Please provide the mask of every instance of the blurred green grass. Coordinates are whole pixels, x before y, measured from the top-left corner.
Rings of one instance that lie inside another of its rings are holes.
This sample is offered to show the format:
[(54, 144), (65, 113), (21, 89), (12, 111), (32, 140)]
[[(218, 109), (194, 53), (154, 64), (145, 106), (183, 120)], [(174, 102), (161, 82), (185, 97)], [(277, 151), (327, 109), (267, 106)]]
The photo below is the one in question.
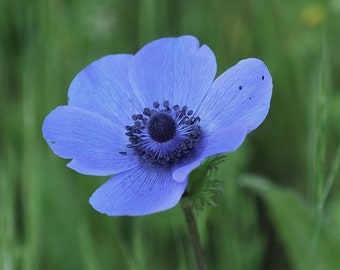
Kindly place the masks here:
[[(81, 1), (5, 0), (0, 2), (0, 225), (0, 269), (193, 269), (194, 264), (183, 218), (178, 207), (162, 213), (137, 218), (125, 217), (108, 217), (95, 212), (87, 202), (90, 195), (106, 178), (82, 176), (65, 167), (66, 161), (54, 156), (41, 136), (41, 125), (45, 116), (56, 106), (67, 103), (67, 89), (74, 76), (92, 61), (107, 54), (134, 53), (147, 42), (160, 37), (193, 34), (215, 52), (220, 73), (242, 58), (257, 57), (265, 61), (272, 73), (274, 88), (271, 110), (264, 124), (248, 137), (246, 143), (236, 152), (229, 155), (218, 176), (225, 181), (225, 192), (217, 197), (218, 208), (207, 208), (197, 214), (202, 239), (211, 269), (311, 269), (307, 255), (312, 256), (314, 269), (339, 269), (338, 256), (325, 256), (340, 249), (339, 230), (340, 226), (339, 175), (336, 165), (332, 166), (340, 140), (340, 54), (338, 50), (340, 46), (340, 5), (338, 1), (265, 1), (224, 1), (220, 0), (206, 1), (161, 1), (151, 0)], [(329, 196), (323, 201), (325, 180), (332, 170), (334, 175)], [(248, 182), (240, 181), (249, 173), (260, 175), (272, 183), (274, 187), (253, 176)], [(299, 249), (293, 248), (297, 242)]]

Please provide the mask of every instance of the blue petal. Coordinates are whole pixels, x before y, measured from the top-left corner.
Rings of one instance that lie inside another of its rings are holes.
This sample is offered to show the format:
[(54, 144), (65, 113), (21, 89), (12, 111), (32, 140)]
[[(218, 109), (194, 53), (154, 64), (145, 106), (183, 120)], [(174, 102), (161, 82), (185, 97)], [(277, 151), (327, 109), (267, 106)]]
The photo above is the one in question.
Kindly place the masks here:
[(245, 125), (248, 132), (252, 131), (262, 123), (268, 113), (272, 92), (272, 78), (265, 64), (258, 59), (250, 58), (241, 61), (218, 77), (213, 84), (206, 98), (199, 109), (198, 114), (204, 122), (204, 128), (209, 130), (209, 132), (213, 132), (221, 128), (240, 124)]
[(187, 185), (187, 179), (181, 183), (176, 182), (172, 179), (170, 169), (158, 167), (154, 167), (148, 164), (145, 164), (141, 166), (114, 176), (97, 189), (91, 197), (90, 202), (94, 209), (102, 213), (112, 216), (128, 215), (133, 216), (144, 215), (166, 210), (175, 206), (179, 201)]
[(121, 54), (119, 55), (112, 55), (106, 56), (92, 63), (84, 69), (75, 77), (70, 86), (68, 95), (69, 97), (69, 105), (75, 106), (94, 112), (98, 113), (110, 120), (120, 123), (124, 127), (132, 122), (131, 117), (134, 114), (140, 113), (143, 108), (135, 97), (128, 81), (128, 70), (134, 56)]
[(63, 158), (74, 159), (67, 165), (71, 168), (80, 173), (99, 176), (110, 175), (124, 171), (137, 166), (139, 162), (137, 156), (126, 146), (128, 142), (123, 130), (112, 122), (97, 114), (76, 107), (66, 106), (61, 106), (52, 111), (45, 119), (42, 128), (44, 137), (55, 154)]
[(263, 62), (257, 59), (247, 59), (241, 61), (236, 65), (229, 69), (215, 80), (206, 98), (202, 103), (196, 114), (202, 118), (200, 123), (204, 135), (200, 144), (195, 146), (195, 155), (187, 159), (185, 163), (180, 163), (176, 165), (173, 174), (174, 180), (180, 182), (187, 178), (189, 173), (201, 163), (207, 157), (236, 150), (241, 145), (244, 140), (246, 135), (260, 125), (268, 113), (272, 91), (272, 78), (267, 68)]
[(178, 163), (175, 167), (172, 175), (175, 181), (179, 182), (183, 181), (187, 178), (191, 171), (197, 167), (207, 158), (214, 155), (226, 153), (234, 151), (242, 144), (247, 134), (245, 126), (240, 125), (236, 126), (228, 127), (221, 128), (217, 130), (212, 134), (204, 136), (199, 144), (195, 146), (195, 155), (190, 156), (186, 159), (184, 163)]
[(154, 41), (146, 45), (135, 55), (134, 64), (131, 68), (129, 74), (131, 86), (137, 91), (143, 92), (143, 95), (139, 97), (145, 104), (150, 106), (155, 101), (161, 102), (169, 101), (171, 105), (187, 106), (194, 110), (201, 103), (212, 83), (216, 74), (216, 63), (214, 53), (205, 45), (200, 47), (197, 39), (191, 36), (184, 36), (177, 38), (165, 38)]

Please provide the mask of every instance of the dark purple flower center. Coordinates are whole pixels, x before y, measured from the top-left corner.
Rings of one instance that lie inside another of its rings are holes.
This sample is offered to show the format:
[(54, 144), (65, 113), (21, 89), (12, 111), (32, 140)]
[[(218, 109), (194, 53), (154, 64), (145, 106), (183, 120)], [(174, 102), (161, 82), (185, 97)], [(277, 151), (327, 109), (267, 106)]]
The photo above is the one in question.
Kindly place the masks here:
[(199, 125), (200, 118), (195, 116), (192, 110), (188, 110), (187, 105), (181, 108), (177, 105), (170, 107), (168, 101), (164, 101), (162, 108), (158, 102), (154, 102), (152, 108), (144, 108), (143, 113), (141, 114), (132, 115), (133, 125), (125, 127), (127, 131), (125, 134), (129, 139), (128, 148), (133, 148), (134, 152), (140, 156), (143, 162), (149, 162), (153, 164), (158, 164), (164, 166), (169, 166), (181, 159), (194, 148), (195, 143), (199, 142), (201, 135), (201, 129)]
[(166, 142), (173, 138), (176, 132), (176, 124), (173, 118), (168, 113), (164, 113), (160, 112), (160, 113), (155, 114), (149, 119), (148, 124), (148, 132), (151, 138), (157, 142), (162, 143)]

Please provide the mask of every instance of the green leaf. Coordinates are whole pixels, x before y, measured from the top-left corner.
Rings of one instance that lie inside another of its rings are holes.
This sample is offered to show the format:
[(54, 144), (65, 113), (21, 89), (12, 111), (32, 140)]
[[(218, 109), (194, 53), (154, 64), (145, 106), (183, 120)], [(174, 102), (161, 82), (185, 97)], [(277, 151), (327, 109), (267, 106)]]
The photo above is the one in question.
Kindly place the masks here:
[(278, 235), (286, 251), (293, 269), (302, 270), (310, 269), (325, 270), (339, 269), (340, 263), (340, 237), (335, 231), (323, 221), (321, 225), (320, 239), (317, 247), (313, 246), (313, 242), (315, 223), (312, 210), (306, 203), (297, 193), (290, 189), (277, 186), (258, 176), (246, 176), (240, 182), (243, 186), (255, 193), (263, 200), (269, 212), (270, 217), (276, 229)]

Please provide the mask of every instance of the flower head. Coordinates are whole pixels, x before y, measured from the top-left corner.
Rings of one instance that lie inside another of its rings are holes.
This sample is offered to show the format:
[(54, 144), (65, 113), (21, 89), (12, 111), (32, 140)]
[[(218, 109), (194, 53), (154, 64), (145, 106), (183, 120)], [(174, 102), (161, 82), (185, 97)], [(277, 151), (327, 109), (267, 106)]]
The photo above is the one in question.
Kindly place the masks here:
[(207, 45), (200, 46), (196, 38), (191, 36), (182, 36), (177, 38), (163, 38), (149, 43), (134, 55), (122, 54), (105, 56), (89, 65), (76, 76), (70, 85), (68, 105), (57, 107), (46, 118), (43, 124), (43, 136), (55, 154), (63, 158), (72, 159), (67, 166), (82, 174), (102, 176), (113, 175), (109, 180), (96, 190), (90, 199), (90, 203), (97, 211), (110, 215), (143, 215), (165, 210), (175, 206), (180, 199), (187, 185), (189, 173), (207, 157), (236, 150), (242, 144), (246, 135), (260, 125), (268, 113), (272, 90), (272, 81), (270, 73), (263, 62), (255, 58), (242, 60), (215, 79), (216, 73), (216, 63), (214, 55)]

